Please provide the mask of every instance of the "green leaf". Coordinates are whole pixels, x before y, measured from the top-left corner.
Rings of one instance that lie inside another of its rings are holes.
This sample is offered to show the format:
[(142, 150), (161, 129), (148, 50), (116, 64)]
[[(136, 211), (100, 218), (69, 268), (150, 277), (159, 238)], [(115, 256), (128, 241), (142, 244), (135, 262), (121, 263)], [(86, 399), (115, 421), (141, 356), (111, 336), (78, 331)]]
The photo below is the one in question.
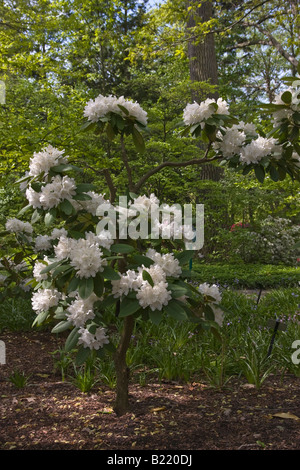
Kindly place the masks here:
[(96, 297), (101, 297), (103, 293), (104, 289), (104, 279), (102, 275), (103, 274), (97, 273), (94, 279), (94, 293), (98, 296)]
[(120, 307), (119, 317), (122, 318), (133, 314), (137, 312), (141, 307), (138, 300), (136, 299), (129, 299), (125, 297), (121, 302)]
[(72, 326), (72, 322), (70, 321), (60, 321), (53, 329), (52, 327), (51, 333), (60, 333), (67, 330), (68, 329)]
[(189, 290), (188, 288), (180, 285), (174, 284), (169, 283), (168, 288), (172, 293), (172, 297), (175, 298), (181, 297), (185, 295), (188, 295), (190, 291)]
[(65, 351), (67, 352), (75, 348), (76, 346), (80, 335), (79, 334), (79, 330), (78, 328), (74, 328), (70, 333), (67, 338), (65, 344)]
[(50, 212), (49, 212), (45, 214), (44, 221), (45, 225), (48, 227), (54, 223), (55, 222), (55, 218), (53, 214)]
[(132, 129), (132, 133), (133, 141), (137, 151), (140, 153), (144, 153), (145, 149), (145, 143), (143, 138), (139, 131), (137, 130), (135, 126)]
[(130, 253), (134, 251), (135, 249), (131, 245), (125, 244), (115, 244), (110, 247), (110, 251), (116, 253), (121, 253), (125, 254), (126, 253)]
[(290, 104), (292, 100), (292, 96), (291, 92), (287, 91), (285, 91), (285, 92), (281, 94), (281, 100), (286, 104)]
[(90, 356), (91, 352), (92, 351), (88, 348), (83, 346), (80, 346), (76, 355), (75, 362), (77, 366), (79, 366), (85, 363)]
[(63, 263), (63, 260), (59, 260), (61, 261), (57, 261), (48, 265), (44, 268), (42, 269), (40, 273), (43, 274), (50, 272), (52, 270)]
[(195, 253), (195, 251), (193, 250), (185, 250), (175, 255), (175, 258), (178, 259), (179, 263), (181, 266), (184, 265), (190, 261), (193, 257)]
[(33, 326), (38, 325), (38, 326), (42, 324), (47, 318), (49, 316), (49, 312), (47, 311), (41, 311), (36, 317), (32, 325)]
[(272, 180), (276, 182), (279, 180), (279, 174), (277, 170), (274, 166), (271, 165), (270, 168), (270, 175)]
[(255, 165), (254, 169), (256, 177), (260, 183), (263, 183), (265, 178), (265, 172), (264, 168), (260, 165)]
[(75, 276), (74, 276), (70, 282), (68, 288), (68, 293), (70, 293), (76, 291), (78, 287), (80, 280), (80, 278), (79, 278)]
[(150, 267), (154, 262), (152, 259), (147, 257), (143, 255), (136, 254), (132, 256), (134, 257), (133, 258), (134, 262), (138, 264), (138, 266), (144, 265), (146, 267)]
[(82, 299), (86, 299), (91, 295), (94, 290), (94, 280), (91, 276), (90, 278), (82, 278), (79, 283), (78, 290), (79, 294)]
[(115, 138), (116, 134), (113, 127), (112, 126), (109, 122), (108, 122), (106, 126), (106, 133), (109, 140), (111, 141)]
[(105, 266), (101, 274), (105, 278), (103, 279), (114, 280), (118, 280), (120, 279), (120, 275), (112, 268), (108, 266)]
[(95, 185), (88, 183), (79, 183), (76, 187), (76, 191), (77, 195), (79, 193), (91, 191), (97, 190), (96, 189)]
[(64, 273), (73, 269), (73, 267), (67, 264), (66, 264), (58, 266), (53, 272), (52, 275), (54, 278), (58, 276), (59, 274)]
[(71, 203), (68, 199), (64, 199), (59, 205), (60, 209), (67, 215), (71, 215), (74, 209), (73, 205)]
[(157, 310), (152, 311), (150, 308), (149, 313), (149, 317), (152, 322), (156, 325), (157, 325), (161, 322), (162, 318), (162, 312)]
[(169, 315), (173, 318), (180, 321), (187, 320), (188, 318), (185, 310), (179, 302), (173, 299), (165, 306), (164, 305), (164, 309), (168, 315)]
[(152, 278), (150, 274), (145, 270), (143, 270), (142, 275), (143, 280), (148, 281), (151, 286), (154, 287), (154, 283)]

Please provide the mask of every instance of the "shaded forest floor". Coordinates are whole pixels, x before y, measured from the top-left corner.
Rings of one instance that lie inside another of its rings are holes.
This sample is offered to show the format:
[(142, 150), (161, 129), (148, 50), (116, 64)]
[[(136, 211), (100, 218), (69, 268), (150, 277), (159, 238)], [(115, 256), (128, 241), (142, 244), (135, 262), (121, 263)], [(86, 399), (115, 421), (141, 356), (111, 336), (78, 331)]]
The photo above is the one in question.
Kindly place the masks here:
[[(54, 373), (52, 352), (62, 345), (59, 340), (48, 333), (4, 333), (0, 337), (6, 343), (6, 365), (0, 365), (0, 450), (7, 450), (192, 450), (300, 450), (300, 378), (289, 375), (283, 377), (270, 376), (259, 390), (241, 380), (229, 381), (227, 388), (217, 390), (201, 382), (187, 384), (151, 382), (144, 386), (131, 382), (130, 391), (131, 411), (123, 417), (117, 417), (113, 411), (114, 391), (98, 382), (89, 393), (83, 393), (73, 384), (67, 381), (62, 382), (60, 374)], [(23, 388), (18, 388), (8, 379), (16, 369), (30, 376), (28, 384)]]

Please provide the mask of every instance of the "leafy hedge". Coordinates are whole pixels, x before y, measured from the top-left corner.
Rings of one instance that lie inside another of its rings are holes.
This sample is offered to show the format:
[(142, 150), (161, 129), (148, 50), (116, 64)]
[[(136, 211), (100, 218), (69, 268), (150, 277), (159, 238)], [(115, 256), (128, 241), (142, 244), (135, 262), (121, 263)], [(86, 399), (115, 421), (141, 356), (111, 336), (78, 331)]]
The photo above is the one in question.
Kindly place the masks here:
[(280, 265), (241, 264), (236, 265), (228, 264), (201, 264), (193, 261), (192, 271), (193, 269), (193, 279), (202, 282), (217, 283), (223, 286), (227, 286), (237, 288), (258, 288), (262, 287), (264, 289), (268, 288), (291, 287), (298, 286), (300, 281), (300, 268), (288, 266)]

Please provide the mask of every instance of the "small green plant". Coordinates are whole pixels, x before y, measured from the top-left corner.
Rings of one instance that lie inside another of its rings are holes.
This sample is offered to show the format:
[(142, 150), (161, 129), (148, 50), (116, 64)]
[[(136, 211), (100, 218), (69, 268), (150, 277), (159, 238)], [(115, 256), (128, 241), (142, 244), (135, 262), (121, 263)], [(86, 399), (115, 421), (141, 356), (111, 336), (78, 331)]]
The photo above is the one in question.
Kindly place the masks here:
[(15, 387), (20, 389), (25, 387), (28, 384), (30, 376), (25, 376), (27, 375), (22, 371), (16, 370), (9, 376), (9, 380)]
[(58, 349), (52, 352), (51, 354), (53, 357), (54, 367), (54, 371), (59, 371), (61, 375), (62, 381), (65, 381), (66, 376), (71, 367), (72, 367), (73, 363), (72, 355), (73, 351), (68, 352), (67, 353), (63, 347), (62, 349)]
[(99, 380), (109, 386), (109, 388), (114, 389), (116, 386), (116, 375), (114, 366), (113, 361), (108, 358), (105, 360), (101, 361), (97, 364), (97, 368), (99, 376)]
[(83, 365), (78, 370), (75, 366), (74, 369), (74, 378), (72, 381), (73, 383), (81, 392), (86, 393), (90, 392), (91, 390), (97, 382), (96, 374), (92, 371), (90, 366)]
[(258, 389), (260, 389), (265, 380), (269, 377), (271, 373), (275, 371), (276, 364), (272, 360), (272, 358), (267, 356), (266, 343), (255, 341), (249, 334), (247, 340), (246, 348), (242, 357), (241, 358), (241, 367), (243, 375), (245, 376), (249, 384), (253, 384)]

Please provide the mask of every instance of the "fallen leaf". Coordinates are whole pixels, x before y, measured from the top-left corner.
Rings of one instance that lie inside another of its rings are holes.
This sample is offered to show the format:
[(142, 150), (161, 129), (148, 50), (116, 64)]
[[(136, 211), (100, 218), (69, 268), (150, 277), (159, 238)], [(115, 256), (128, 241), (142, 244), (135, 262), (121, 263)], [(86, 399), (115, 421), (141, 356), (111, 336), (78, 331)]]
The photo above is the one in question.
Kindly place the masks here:
[(159, 407), (150, 409), (150, 412), (156, 412), (163, 411), (167, 408), (164, 406), (163, 407)]
[(287, 412), (288, 413), (283, 412), (277, 413), (271, 416), (284, 419), (291, 419), (300, 422), (300, 418), (297, 416), (291, 413)]

